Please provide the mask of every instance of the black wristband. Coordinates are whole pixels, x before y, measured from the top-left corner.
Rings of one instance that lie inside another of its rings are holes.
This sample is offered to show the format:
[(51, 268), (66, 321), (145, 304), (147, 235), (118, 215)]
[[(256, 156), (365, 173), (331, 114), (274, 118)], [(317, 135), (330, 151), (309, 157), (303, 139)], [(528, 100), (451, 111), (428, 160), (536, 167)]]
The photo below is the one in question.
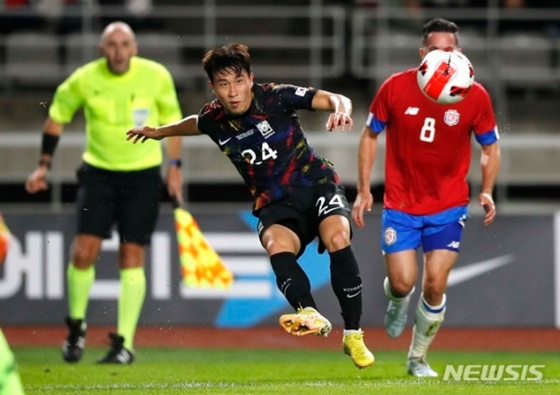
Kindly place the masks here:
[(170, 159), (168, 163), (170, 167), (171, 166), (175, 166), (180, 168), (182, 164), (182, 161), (179, 159)]
[(59, 140), (59, 136), (54, 135), (43, 132), (42, 136), (41, 153), (42, 154), (46, 154), (50, 156), (53, 156)]

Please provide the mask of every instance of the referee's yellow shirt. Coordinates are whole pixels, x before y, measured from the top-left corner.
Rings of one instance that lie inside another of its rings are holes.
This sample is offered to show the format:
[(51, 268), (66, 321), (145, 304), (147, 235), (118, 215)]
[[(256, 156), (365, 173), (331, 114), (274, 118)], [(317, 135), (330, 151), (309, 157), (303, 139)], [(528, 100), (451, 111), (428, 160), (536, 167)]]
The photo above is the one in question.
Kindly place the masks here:
[(129, 171), (140, 170), (160, 165), (162, 161), (162, 150), (160, 141), (149, 140), (142, 144), (132, 144), (126, 140), (126, 131), (133, 127), (138, 127), (146, 125), (157, 126), (178, 121), (182, 116), (173, 80), (167, 69), (159, 63), (139, 57), (132, 57), (129, 71), (121, 75), (116, 75), (110, 72), (105, 58), (95, 60), (79, 68), (68, 77), (56, 90), (53, 101), (49, 109), (49, 116), (55, 121), (62, 124), (69, 123), (78, 109), (83, 107), (86, 123), (86, 146), (82, 157), (85, 162), (99, 168), (116, 171)]

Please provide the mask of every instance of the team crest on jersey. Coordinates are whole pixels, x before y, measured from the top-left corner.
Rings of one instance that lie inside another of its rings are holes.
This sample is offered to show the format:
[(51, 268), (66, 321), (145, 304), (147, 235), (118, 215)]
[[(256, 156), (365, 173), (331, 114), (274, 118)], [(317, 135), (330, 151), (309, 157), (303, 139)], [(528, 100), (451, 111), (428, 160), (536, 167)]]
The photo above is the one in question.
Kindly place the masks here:
[(274, 131), (268, 122), (266, 120), (261, 122), (256, 125), (257, 128), (263, 136), (266, 139), (275, 133), (274, 132)]
[(307, 93), (308, 89), (302, 87), (298, 87), (296, 90), (295, 95), (303, 97)]
[(447, 110), (444, 115), (444, 122), (449, 126), (454, 126), (454, 125), (458, 124), (460, 116), (459, 112), (457, 110), (451, 109), (452, 110)]
[(394, 244), (397, 240), (397, 232), (391, 227), (387, 227), (384, 233), (384, 243), (389, 246), (390, 245)]

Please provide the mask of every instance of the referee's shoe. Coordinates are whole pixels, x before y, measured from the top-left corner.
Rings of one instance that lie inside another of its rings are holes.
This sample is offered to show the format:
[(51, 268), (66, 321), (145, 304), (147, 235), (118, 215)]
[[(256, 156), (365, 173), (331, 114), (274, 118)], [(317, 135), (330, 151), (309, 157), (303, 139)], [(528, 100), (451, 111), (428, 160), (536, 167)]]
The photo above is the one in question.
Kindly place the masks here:
[(110, 333), (109, 336), (111, 340), (111, 348), (105, 357), (101, 358), (97, 362), (101, 364), (131, 364), (134, 360), (134, 354), (132, 350), (128, 350), (123, 346), (124, 342), (124, 337), (119, 335), (115, 333)]
[(70, 317), (66, 317), (65, 321), (69, 331), (69, 333), (66, 339), (63, 343), (62, 348), (63, 359), (67, 362), (72, 363), (78, 362), (82, 357), (85, 344), (86, 330), (87, 326), (84, 320), (80, 319), (71, 319)]

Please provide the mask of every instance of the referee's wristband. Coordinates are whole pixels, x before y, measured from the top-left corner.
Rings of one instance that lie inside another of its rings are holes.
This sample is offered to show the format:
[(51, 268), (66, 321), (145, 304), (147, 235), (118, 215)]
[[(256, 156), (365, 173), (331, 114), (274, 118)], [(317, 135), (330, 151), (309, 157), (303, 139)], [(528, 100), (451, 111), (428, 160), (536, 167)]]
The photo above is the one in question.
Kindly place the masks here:
[(50, 134), (45, 132), (44, 131), (42, 135), (41, 150), (41, 154), (46, 154), (50, 156), (53, 156), (54, 152), (55, 151), (59, 141), (59, 136)]
[(179, 159), (170, 159), (168, 163), (169, 166), (175, 166), (180, 168), (182, 165), (182, 161)]

